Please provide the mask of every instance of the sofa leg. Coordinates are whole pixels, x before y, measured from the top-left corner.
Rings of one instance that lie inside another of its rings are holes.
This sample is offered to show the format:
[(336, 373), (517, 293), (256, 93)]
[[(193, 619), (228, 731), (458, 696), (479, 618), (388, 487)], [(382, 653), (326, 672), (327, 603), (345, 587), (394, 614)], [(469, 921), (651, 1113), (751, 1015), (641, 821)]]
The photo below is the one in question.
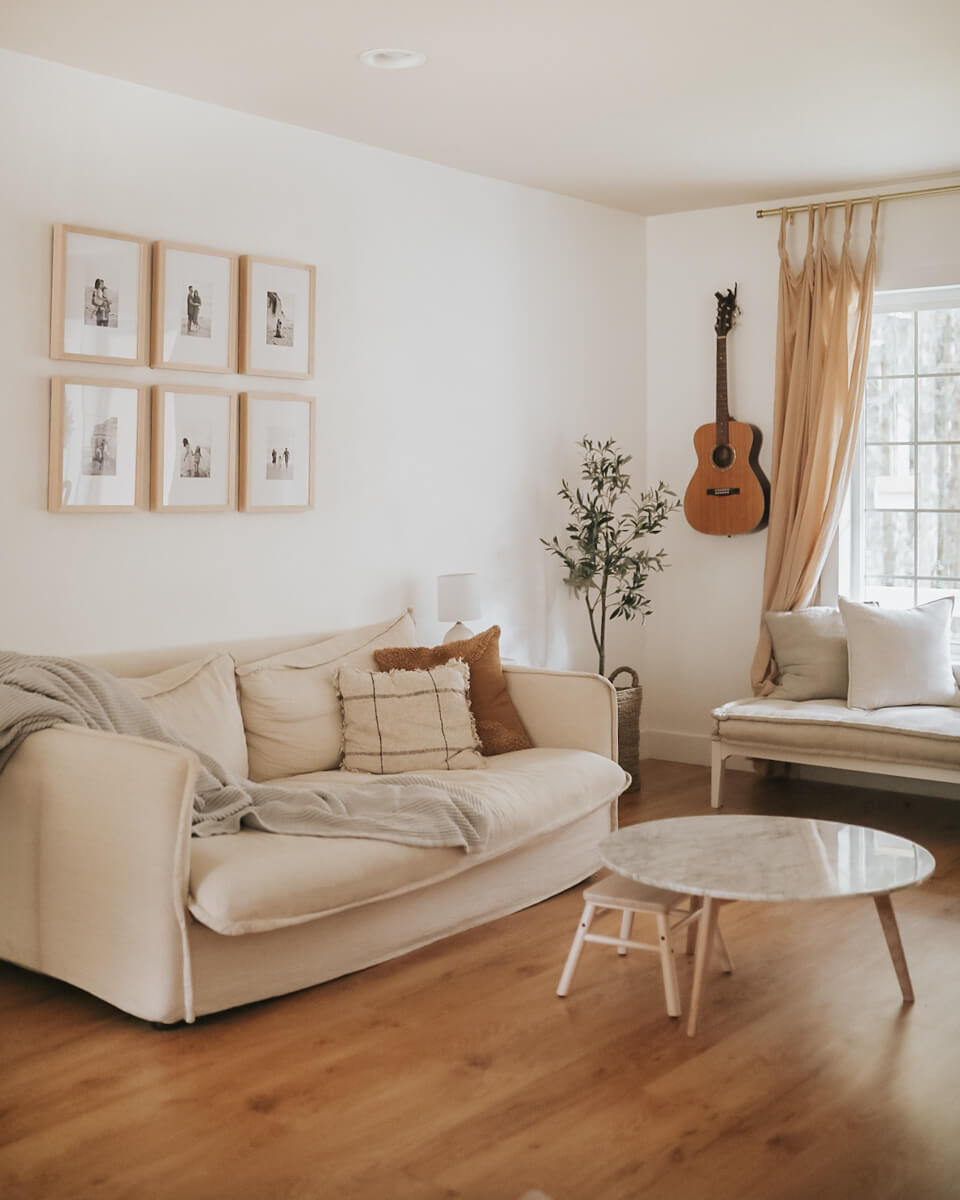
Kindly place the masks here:
[(722, 805), (722, 788), (725, 769), (725, 754), (721, 743), (715, 740), (712, 744), (711, 779), (711, 807), (718, 810)]

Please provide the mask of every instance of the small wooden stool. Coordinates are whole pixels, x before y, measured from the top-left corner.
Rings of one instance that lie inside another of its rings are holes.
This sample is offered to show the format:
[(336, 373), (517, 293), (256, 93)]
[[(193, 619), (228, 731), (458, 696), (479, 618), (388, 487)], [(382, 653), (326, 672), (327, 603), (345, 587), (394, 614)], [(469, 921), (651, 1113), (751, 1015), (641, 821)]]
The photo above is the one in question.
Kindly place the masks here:
[[(584, 909), (557, 988), (557, 996), (567, 995), (585, 942), (616, 946), (620, 955), (625, 955), (629, 948), (657, 953), (660, 957), (667, 1012), (670, 1017), (679, 1017), (682, 1010), (671, 936), (683, 928), (687, 929), (686, 953), (692, 954), (694, 949), (695, 923), (700, 917), (702, 902), (700, 898), (636, 883), (620, 875), (612, 874), (593, 884), (584, 891)], [(658, 945), (630, 940), (634, 917), (637, 912), (654, 914), (657, 923)], [(622, 911), (619, 938), (589, 933), (594, 918), (609, 910)], [(718, 926), (715, 931), (715, 943), (725, 971), (732, 972), (733, 964)]]

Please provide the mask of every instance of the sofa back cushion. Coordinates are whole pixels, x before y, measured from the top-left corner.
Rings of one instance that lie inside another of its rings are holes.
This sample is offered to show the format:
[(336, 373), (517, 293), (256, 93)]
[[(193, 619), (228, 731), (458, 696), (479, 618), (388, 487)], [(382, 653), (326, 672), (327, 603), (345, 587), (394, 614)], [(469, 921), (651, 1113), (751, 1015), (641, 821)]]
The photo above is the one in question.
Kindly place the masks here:
[(342, 719), (335, 678), (342, 665), (375, 670), (374, 649), (390, 645), (412, 645), (415, 640), (415, 626), (409, 610), (388, 621), (351, 630), (310, 645), (238, 666), (236, 672), (243, 723), (246, 734), (250, 779), (260, 781), (332, 769), (339, 764), (342, 746)]
[(123, 677), (122, 682), (148, 705), (156, 716), (193, 747), (212, 757), (227, 770), (242, 779), (248, 776), (247, 747), (237, 693), (233, 658), (226, 652), (179, 665), (146, 677)]

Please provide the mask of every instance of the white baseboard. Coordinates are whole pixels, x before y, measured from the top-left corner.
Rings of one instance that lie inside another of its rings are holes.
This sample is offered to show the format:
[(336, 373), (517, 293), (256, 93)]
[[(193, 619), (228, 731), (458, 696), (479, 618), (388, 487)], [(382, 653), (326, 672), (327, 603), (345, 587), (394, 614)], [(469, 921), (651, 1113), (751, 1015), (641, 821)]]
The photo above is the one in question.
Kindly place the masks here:
[[(849, 786), (858, 786), (907, 794), (959, 799), (957, 785), (946, 782), (911, 779), (901, 777), (794, 764), (791, 768), (791, 775), (800, 778)], [(709, 766), (711, 761), (711, 738), (707, 735), (700, 735), (663, 730), (646, 730), (641, 733), (639, 749), (641, 758), (652, 758), (675, 762)], [(753, 770), (750, 760), (733, 756), (726, 760), (728, 769)]]

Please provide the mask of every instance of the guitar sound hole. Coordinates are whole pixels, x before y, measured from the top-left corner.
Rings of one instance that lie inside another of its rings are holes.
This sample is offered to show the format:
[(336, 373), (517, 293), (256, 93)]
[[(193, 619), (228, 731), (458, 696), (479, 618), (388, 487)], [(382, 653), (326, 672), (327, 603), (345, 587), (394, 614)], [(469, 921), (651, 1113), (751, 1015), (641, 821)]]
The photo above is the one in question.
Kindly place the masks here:
[(712, 459), (713, 465), (719, 469), (724, 469), (729, 468), (733, 464), (735, 457), (735, 453), (732, 447), (728, 445), (719, 445), (714, 447), (712, 454)]

